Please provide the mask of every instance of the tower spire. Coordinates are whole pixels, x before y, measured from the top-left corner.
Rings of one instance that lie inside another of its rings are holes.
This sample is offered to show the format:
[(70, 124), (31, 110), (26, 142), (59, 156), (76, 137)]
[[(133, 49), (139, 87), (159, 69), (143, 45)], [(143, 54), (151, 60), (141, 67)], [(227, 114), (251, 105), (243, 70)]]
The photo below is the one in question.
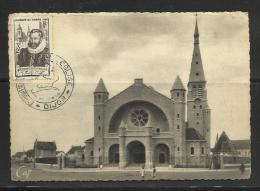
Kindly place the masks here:
[(185, 90), (184, 86), (178, 74), (176, 78), (176, 79), (172, 87), (171, 91), (176, 90)]
[(190, 82), (205, 82), (205, 78), (204, 73), (201, 56), (200, 52), (199, 41), (199, 32), (198, 28), (197, 13), (196, 15), (196, 19), (194, 35), (194, 46), (192, 59), (190, 72), (189, 81)]
[(101, 77), (94, 92), (96, 93), (99, 92), (104, 93), (102, 92), (107, 93), (108, 92), (106, 88), (102, 78)]
[(198, 27), (197, 16), (197, 12), (196, 14), (196, 22), (195, 26), (194, 39), (194, 44), (199, 44), (199, 34)]

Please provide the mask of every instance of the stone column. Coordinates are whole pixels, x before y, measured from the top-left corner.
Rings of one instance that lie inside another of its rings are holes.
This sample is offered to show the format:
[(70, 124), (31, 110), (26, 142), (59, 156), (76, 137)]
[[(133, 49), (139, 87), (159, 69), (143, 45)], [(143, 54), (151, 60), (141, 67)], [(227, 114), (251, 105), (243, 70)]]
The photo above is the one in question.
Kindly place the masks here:
[(120, 168), (124, 168), (126, 165), (126, 154), (125, 141), (125, 137), (120, 137), (119, 150), (119, 156), (120, 154), (119, 158), (120, 156), (119, 162), (119, 166)]
[(221, 151), (220, 156), (220, 169), (224, 169), (224, 155)]
[(61, 154), (61, 155), (57, 157), (57, 163), (58, 169), (62, 170), (65, 166), (65, 160), (64, 162), (65, 159), (63, 154)]
[(62, 158), (62, 170), (65, 166), (65, 157), (62, 153), (61, 158), (62, 156), (61, 160)]
[(119, 166), (120, 168), (124, 168), (126, 165), (126, 151), (125, 138), (126, 140), (125, 134), (125, 130), (127, 129), (123, 128), (120, 128), (119, 135)]
[(146, 127), (146, 131), (145, 144), (145, 167), (147, 168), (151, 168), (153, 166), (152, 153), (151, 141), (152, 137), (152, 127)]

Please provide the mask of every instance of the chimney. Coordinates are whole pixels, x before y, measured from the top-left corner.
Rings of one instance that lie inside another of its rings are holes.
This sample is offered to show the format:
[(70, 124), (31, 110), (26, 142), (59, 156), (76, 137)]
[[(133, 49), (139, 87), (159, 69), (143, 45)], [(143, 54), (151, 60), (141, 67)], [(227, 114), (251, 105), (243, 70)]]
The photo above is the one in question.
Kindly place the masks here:
[(134, 80), (134, 84), (137, 85), (142, 85), (143, 83), (143, 79), (141, 78), (137, 78)]

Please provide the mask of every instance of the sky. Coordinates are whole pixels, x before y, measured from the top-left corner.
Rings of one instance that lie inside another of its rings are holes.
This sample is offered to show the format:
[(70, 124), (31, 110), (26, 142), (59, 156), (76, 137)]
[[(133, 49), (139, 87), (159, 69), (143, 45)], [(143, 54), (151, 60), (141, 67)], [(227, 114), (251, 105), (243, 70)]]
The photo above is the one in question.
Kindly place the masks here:
[[(51, 111), (39, 111), (29, 107), (19, 97), (14, 84), (11, 85), (11, 153), (32, 148), (35, 139), (43, 141), (55, 141), (59, 150), (68, 151), (72, 145), (84, 145), (84, 141), (93, 136), (93, 92), (99, 79), (103, 78), (111, 97), (123, 90), (133, 83), (135, 78), (143, 78), (145, 84), (150, 85), (155, 89), (166, 96), (170, 96), (170, 89), (177, 75), (181, 77), (183, 84), (187, 87), (193, 49), (193, 37), (196, 17), (194, 13), (96, 13), (92, 14), (63, 14), (53, 15), (52, 26), (53, 53), (60, 56), (66, 60), (72, 68), (75, 79), (75, 85), (71, 98), (61, 107)], [(211, 146), (213, 146), (217, 135), (225, 131), (231, 139), (250, 139), (250, 125), (249, 48), (248, 17), (246, 13), (238, 12), (224, 13), (198, 13), (197, 17), (200, 36), (200, 47), (205, 76), (207, 81), (208, 101), (211, 110)]]

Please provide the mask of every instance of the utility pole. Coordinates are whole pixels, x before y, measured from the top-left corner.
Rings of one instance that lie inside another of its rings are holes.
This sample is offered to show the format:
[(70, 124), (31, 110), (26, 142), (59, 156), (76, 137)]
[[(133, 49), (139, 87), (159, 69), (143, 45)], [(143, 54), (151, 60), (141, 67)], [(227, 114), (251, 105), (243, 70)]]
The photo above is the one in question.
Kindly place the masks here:
[(37, 141), (37, 137), (34, 143), (34, 149), (33, 147), (34, 153), (34, 160), (33, 167), (36, 168), (36, 151)]

